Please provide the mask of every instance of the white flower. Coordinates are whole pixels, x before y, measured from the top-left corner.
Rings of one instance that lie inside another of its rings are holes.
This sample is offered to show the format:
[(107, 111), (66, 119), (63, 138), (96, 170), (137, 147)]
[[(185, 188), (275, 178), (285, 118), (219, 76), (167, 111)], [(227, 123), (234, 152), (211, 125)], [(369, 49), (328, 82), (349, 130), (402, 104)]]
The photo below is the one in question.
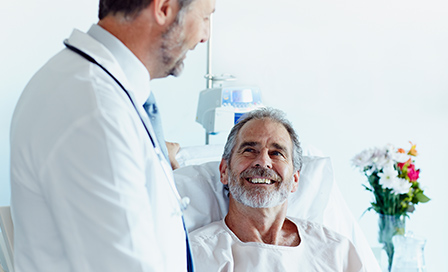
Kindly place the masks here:
[(393, 161), (386, 155), (378, 157), (375, 163), (376, 168), (379, 170), (383, 169), (385, 167), (391, 163)]
[(383, 168), (383, 172), (377, 174), (380, 178), (379, 182), (383, 187), (387, 188), (392, 189), (393, 192), (397, 194), (403, 194), (408, 193), (411, 186), (411, 184), (405, 179), (399, 178), (398, 176), (398, 172), (394, 169), (394, 165), (393, 164), (389, 164)]
[(389, 161), (389, 163), (384, 166), (383, 171), (383, 172), (385, 171), (390, 173), (394, 172), (396, 176), (398, 176), (398, 172), (395, 168), (395, 163), (393, 161)]
[(372, 152), (372, 160), (375, 164), (377, 162), (379, 158), (384, 157), (386, 153), (386, 151), (377, 147), (373, 148), (371, 152)]
[(410, 188), (411, 188), (411, 183), (406, 180), (407, 179), (399, 178), (397, 177), (395, 181), (394, 187), (392, 190), (397, 194), (404, 194), (408, 193)]
[(364, 170), (365, 174), (368, 176), (372, 175), (376, 170), (375, 168), (367, 168), (369, 169)]
[(395, 147), (393, 145), (389, 143), (390, 144), (386, 144), (385, 149), (387, 153), (394, 153), (395, 151)]
[(395, 185), (395, 180), (397, 177), (398, 173), (394, 168), (392, 164), (390, 164), (383, 168), (383, 172), (379, 173), (378, 174), (378, 175), (380, 178), (379, 182), (383, 187), (391, 189), (394, 189)]
[(385, 166), (389, 164), (391, 160), (389, 156), (388, 157), (388, 152), (387, 148), (379, 149), (381, 148), (375, 148), (373, 151), (372, 160), (376, 169), (379, 170), (383, 169)]
[(391, 158), (397, 162), (402, 163), (406, 162), (408, 159), (409, 161), (410, 155), (405, 154), (405, 153), (394, 152), (392, 153), (391, 154)]
[(372, 163), (372, 155), (373, 153), (371, 149), (368, 149), (363, 151), (357, 155), (352, 159), (352, 163), (353, 165), (361, 168), (362, 169), (367, 166), (370, 166)]

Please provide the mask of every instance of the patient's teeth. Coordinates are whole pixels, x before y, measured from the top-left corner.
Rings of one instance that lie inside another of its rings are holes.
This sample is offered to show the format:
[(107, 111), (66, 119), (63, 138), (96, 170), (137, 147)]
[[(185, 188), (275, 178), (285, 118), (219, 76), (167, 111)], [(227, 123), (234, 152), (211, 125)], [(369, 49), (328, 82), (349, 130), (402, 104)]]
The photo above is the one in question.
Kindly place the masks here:
[(254, 178), (250, 180), (252, 181), (250, 182), (258, 184), (262, 183), (265, 184), (270, 184), (272, 183), (270, 179)]

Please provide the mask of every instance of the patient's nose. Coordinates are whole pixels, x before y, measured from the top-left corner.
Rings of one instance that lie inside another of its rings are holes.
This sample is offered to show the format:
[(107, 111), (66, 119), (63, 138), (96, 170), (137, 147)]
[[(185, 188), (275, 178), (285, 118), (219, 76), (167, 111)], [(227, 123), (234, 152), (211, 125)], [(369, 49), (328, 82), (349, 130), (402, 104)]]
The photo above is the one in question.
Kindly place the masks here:
[(260, 152), (255, 159), (252, 165), (257, 167), (261, 167), (272, 168), (272, 161), (267, 151), (266, 152), (262, 151), (264, 152)]

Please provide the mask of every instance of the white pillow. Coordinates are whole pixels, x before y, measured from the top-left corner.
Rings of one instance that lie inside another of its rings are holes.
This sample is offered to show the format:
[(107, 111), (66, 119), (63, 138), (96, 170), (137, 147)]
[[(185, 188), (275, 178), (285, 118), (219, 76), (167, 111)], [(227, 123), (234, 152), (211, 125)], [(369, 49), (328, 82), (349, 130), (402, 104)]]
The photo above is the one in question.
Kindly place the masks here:
[[(221, 162), (215, 161), (197, 165), (191, 165), (180, 168), (174, 171), (174, 175), (179, 194), (190, 198), (190, 204), (184, 213), (184, 217), (187, 229), (191, 231), (210, 223), (221, 219), (227, 214), (228, 208), (228, 200), (227, 191), (224, 190), (223, 185), (220, 181), (219, 164)], [(290, 195), (288, 207), (288, 215), (316, 222), (323, 223), (324, 212), (328, 202), (333, 183), (333, 172), (330, 159), (326, 157), (314, 157), (304, 156), (302, 169), (299, 179), (299, 185), (298, 190)]]
[(180, 166), (181, 167), (192, 165), (197, 165), (202, 164), (207, 162), (220, 161), (224, 150), (224, 145), (216, 144), (217, 145), (212, 145), (192, 146), (182, 147), (176, 155), (176, 159)]
[(227, 214), (228, 208), (228, 197), (220, 181), (219, 164), (221, 162), (215, 161), (197, 165), (191, 165), (180, 168), (174, 171), (174, 177), (179, 194), (183, 197), (186, 196), (190, 198), (190, 203), (184, 213), (184, 218), (186, 227), (189, 232), (210, 223), (221, 219)]

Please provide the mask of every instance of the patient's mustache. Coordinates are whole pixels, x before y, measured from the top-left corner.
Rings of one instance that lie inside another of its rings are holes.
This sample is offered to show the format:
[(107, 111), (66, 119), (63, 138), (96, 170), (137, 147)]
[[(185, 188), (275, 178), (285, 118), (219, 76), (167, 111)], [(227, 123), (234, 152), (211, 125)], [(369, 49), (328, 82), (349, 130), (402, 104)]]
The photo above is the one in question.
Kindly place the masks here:
[(258, 177), (269, 179), (277, 182), (281, 182), (282, 180), (281, 176), (277, 174), (274, 170), (268, 168), (260, 167), (252, 167), (250, 168), (245, 170), (240, 174), (240, 178), (250, 178), (255, 176)]

